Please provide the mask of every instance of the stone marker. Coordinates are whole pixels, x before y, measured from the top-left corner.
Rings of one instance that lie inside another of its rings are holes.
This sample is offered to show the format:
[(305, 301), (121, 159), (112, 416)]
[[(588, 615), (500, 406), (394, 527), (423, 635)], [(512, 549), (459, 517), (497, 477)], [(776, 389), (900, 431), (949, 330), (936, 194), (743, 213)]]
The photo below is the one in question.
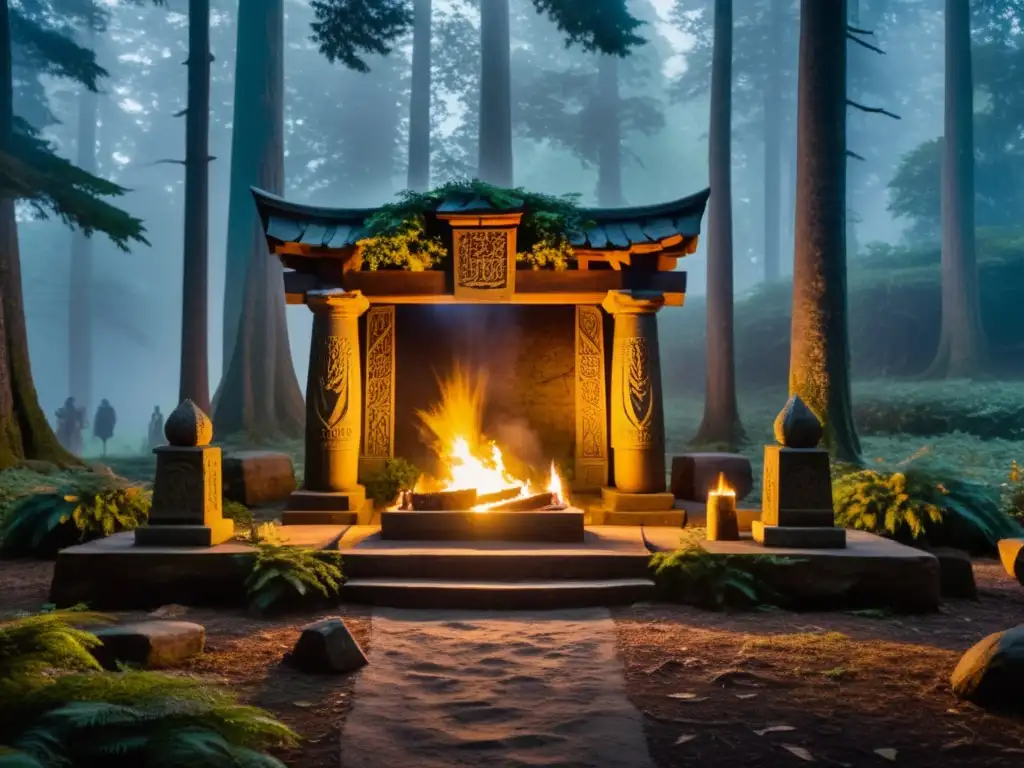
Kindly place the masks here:
[(752, 491), (753, 477), (750, 460), (741, 454), (712, 452), (695, 452), (674, 457), (671, 466), (671, 490), (676, 498), (692, 501), (706, 502), (709, 489), (715, 484), (719, 474), (724, 474), (729, 485), (734, 489), (737, 501), (742, 500)]
[(1011, 629), (992, 634), (984, 638), (965, 653), (952, 674), (951, 683), (956, 696), (981, 706), (1001, 710), (1024, 712), (1024, 624)]
[(165, 621), (155, 620), (99, 628), (92, 631), (103, 643), (91, 652), (104, 668), (110, 670), (117, 668), (118, 663), (141, 666), (152, 670), (174, 666), (203, 652), (205, 642), (205, 630), (203, 626), (195, 623), (179, 621)]
[(213, 436), (211, 420), (190, 400), (186, 399), (167, 419), (164, 429), (169, 445), (156, 447), (157, 465), (149, 523), (135, 530), (135, 546), (157, 546), (174, 547), (185, 546), (212, 547), (234, 537), (233, 521), (224, 519), (222, 512), (221, 448), (208, 445)]
[(251, 507), (259, 505), (276, 503), (287, 499), (296, 488), (296, 480), (291, 458), (285, 453), (266, 451), (240, 451), (223, 455), (223, 497)]
[(1024, 538), (1001, 539), (998, 543), (999, 556), (1004, 568), (1009, 575), (1017, 579), (1024, 586)]
[(777, 547), (831, 549), (846, 547), (845, 529), (835, 527), (829, 455), (827, 451), (816, 447), (823, 434), (821, 423), (815, 415), (797, 395), (793, 395), (775, 420), (774, 427), (777, 445), (765, 446), (762, 494), (762, 517), (752, 525), (753, 538), (764, 546)]
[(303, 628), (300, 636), (293, 650), (286, 658), (289, 663), (302, 671), (310, 673), (345, 673), (355, 671), (368, 663), (364, 653), (344, 622), (340, 617), (329, 617), (310, 624)]
[(945, 597), (977, 599), (977, 591), (972, 562), (970, 556), (964, 551), (952, 548), (939, 547), (928, 551), (938, 559), (939, 564), (941, 596)]

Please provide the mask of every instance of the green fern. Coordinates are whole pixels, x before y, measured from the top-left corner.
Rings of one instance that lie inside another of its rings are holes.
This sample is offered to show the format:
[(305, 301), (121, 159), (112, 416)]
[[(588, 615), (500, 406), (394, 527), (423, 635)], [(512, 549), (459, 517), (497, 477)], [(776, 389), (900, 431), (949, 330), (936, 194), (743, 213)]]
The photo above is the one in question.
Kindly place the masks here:
[(246, 586), (250, 609), (260, 614), (280, 608), (287, 602), (311, 598), (318, 595), (330, 600), (338, 595), (343, 581), (340, 552), (317, 550), (268, 542), (256, 543), (256, 554)]
[(28, 495), (13, 505), (0, 525), (0, 555), (11, 557), (52, 557), (63, 548), (123, 531), (134, 529), (148, 520), (151, 497), (148, 491), (128, 485), (120, 478), (84, 473), (75, 473), (67, 478), (55, 491)]
[(1024, 471), (1017, 461), (1013, 461), (1006, 483), (1001, 486), (1003, 507), (1007, 514), (1019, 522), (1024, 523)]
[(652, 555), (649, 565), (652, 578), (661, 597), (669, 601), (694, 605), (709, 609), (720, 609), (726, 607), (747, 607), (782, 604), (783, 597), (767, 585), (758, 572), (763, 566), (775, 567), (793, 564), (799, 560), (769, 555), (746, 556), (720, 555), (710, 553), (697, 543), (691, 543), (673, 552), (659, 552)]
[(82, 611), (52, 611), (0, 622), (0, 711), (13, 698), (26, 692), (42, 679), (47, 670), (97, 670), (101, 667), (89, 651), (100, 644), (96, 637), (79, 627), (109, 621), (103, 615)]

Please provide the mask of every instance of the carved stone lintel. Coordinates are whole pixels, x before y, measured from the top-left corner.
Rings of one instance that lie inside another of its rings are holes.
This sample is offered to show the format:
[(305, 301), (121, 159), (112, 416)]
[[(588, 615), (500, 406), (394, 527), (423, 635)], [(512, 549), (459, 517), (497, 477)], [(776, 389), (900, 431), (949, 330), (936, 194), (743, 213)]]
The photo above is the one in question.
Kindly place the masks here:
[(314, 315), (306, 398), (307, 414), (306, 423), (305, 490), (327, 492), (348, 490), (357, 486), (359, 450), (361, 440), (362, 396), (358, 338), (358, 319), (369, 307), (369, 302), (359, 291), (347, 292), (312, 292), (307, 295), (307, 302)]
[(515, 254), (516, 228), (470, 229), (455, 228), (453, 232), (454, 274), (454, 296), (459, 299), (468, 300), (485, 297), (489, 299), (511, 297), (515, 291)]
[(601, 306), (615, 317), (611, 383), (611, 445), (614, 450), (615, 486), (621, 491), (633, 493), (657, 493), (665, 491), (664, 421), (656, 313), (664, 304), (664, 297), (661, 293), (614, 291), (609, 293)]
[(603, 320), (601, 312), (597, 307), (580, 305), (576, 307), (576, 431), (574, 488), (579, 491), (599, 489), (607, 485), (608, 469), (607, 403), (606, 395)]
[(395, 392), (395, 306), (377, 306), (368, 311), (366, 325), (366, 378), (364, 432), (362, 459), (377, 459), (382, 460), (393, 457)]

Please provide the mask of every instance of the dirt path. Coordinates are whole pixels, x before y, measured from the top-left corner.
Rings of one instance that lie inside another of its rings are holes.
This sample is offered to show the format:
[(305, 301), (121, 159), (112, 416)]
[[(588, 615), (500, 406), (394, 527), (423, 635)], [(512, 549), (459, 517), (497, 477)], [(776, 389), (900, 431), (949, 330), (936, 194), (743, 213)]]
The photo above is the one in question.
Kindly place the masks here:
[(559, 766), (563, 768), (647, 768), (651, 766), (639, 713), (626, 698), (621, 664), (616, 656), (616, 631), (607, 611), (598, 609), (523, 614), (380, 610), (374, 616), (369, 666), (360, 673), (341, 741), (343, 767), (414, 766), (418, 768), (454, 768), (458, 766)]

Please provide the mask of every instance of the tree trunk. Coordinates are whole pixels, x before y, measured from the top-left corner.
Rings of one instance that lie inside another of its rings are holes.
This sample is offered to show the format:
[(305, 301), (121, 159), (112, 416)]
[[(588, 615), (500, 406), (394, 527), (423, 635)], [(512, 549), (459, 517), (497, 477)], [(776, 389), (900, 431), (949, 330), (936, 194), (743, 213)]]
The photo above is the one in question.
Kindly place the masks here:
[(769, 63), (768, 82), (764, 92), (764, 278), (766, 282), (778, 281), (780, 274), (780, 236), (781, 214), (781, 160), (782, 106), (780, 102), (782, 89), (781, 54), (784, 19), (783, 0), (771, 0), (769, 15)]
[(431, 98), (431, 62), (432, 26), (431, 22), (432, 0), (414, 0), (414, 20), (409, 130), (408, 189), (415, 191), (424, 191), (430, 188), (430, 153), (431, 131), (430, 120)]
[(798, 87), (798, 157), (790, 373), (790, 392), (799, 395), (824, 423), (826, 447), (841, 461), (860, 462), (860, 446), (852, 416), (847, 315), (845, 214), (846, 210), (846, 0), (823, 3), (818, 0), (802, 0)]
[(480, 0), (481, 63), (480, 76), (479, 154), (477, 175), (480, 180), (499, 187), (511, 188), (513, 184), (512, 122), (511, 118), (510, 19), (509, 0)]
[(598, 184), (597, 189), (598, 205), (602, 207), (618, 207), (623, 205), (622, 182), (622, 145), (618, 69), (618, 57), (601, 53), (598, 59), (598, 91), (600, 123), (596, 128), (599, 132), (598, 161)]
[(939, 346), (935, 359), (925, 375), (937, 377), (956, 378), (971, 377), (983, 372), (987, 361), (986, 346), (980, 316), (975, 245), (975, 187), (973, 121), (973, 84), (969, 0), (945, 0), (945, 97), (941, 200), (942, 238), (942, 314)]
[(189, 0), (187, 102), (186, 125), (184, 254), (182, 314), (181, 366), (179, 400), (190, 399), (206, 413), (210, 412), (208, 357), (208, 244), (209, 188), (208, 184), (210, 97), (210, 0)]
[(305, 408), (293, 364), (287, 330), (282, 265), (269, 252), (250, 192), (250, 185), (280, 195), (284, 190), (283, 63), (283, 0), (248, 0), (246, 11), (238, 19), (233, 124), (245, 130), (233, 130), (227, 252), (229, 265), (239, 265), (227, 273), (226, 282), (241, 281), (243, 301), (231, 343), (225, 347), (231, 351), (215, 401), (214, 421), (215, 433), (220, 438), (242, 432), (252, 437), (302, 436)]
[[(0, 202), (0, 470), (9, 467), (24, 459), (46, 460), (61, 464), (79, 464), (77, 460), (61, 447), (40, 407), (31, 372), (21, 279), (17, 228), (14, 199), (2, 198)], [(0, 152), (10, 152), (13, 129), (13, 86), (9, 13), (8, 2), (0, 5), (0, 146)]]
[(737, 407), (735, 374), (733, 315), (733, 237), (731, 171), (731, 109), (733, 38), (733, 0), (715, 0), (709, 139), (709, 177), (712, 194), (709, 204), (707, 258), (707, 363), (705, 412), (696, 440), (707, 443), (722, 443), (733, 446), (741, 441), (743, 434)]
[[(92, 273), (93, 240), (78, 229), (71, 233), (70, 276), (68, 315), (68, 365), (69, 383), (68, 394), (75, 399), (76, 405), (89, 413), (91, 409), (92, 361), (92, 310), (91, 301), (93, 296)], [(97, 169), (96, 150), (98, 112), (98, 95), (83, 86), (78, 102), (77, 165), (82, 170), (94, 175)], [(94, 45), (97, 38), (94, 32), (90, 37)]]

